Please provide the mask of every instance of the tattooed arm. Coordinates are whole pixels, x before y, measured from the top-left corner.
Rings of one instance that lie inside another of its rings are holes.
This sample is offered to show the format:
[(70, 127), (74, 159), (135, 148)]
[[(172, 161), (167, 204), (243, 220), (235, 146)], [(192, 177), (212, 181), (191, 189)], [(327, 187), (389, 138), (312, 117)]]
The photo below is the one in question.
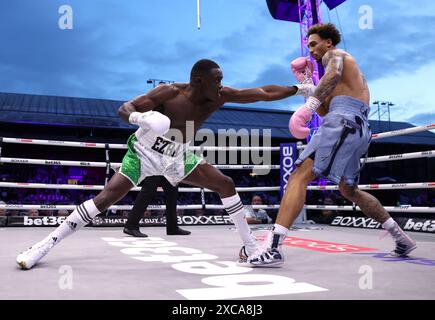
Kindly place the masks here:
[(318, 85), (313, 95), (316, 98), (321, 102), (325, 101), (325, 100), (333, 91), (339, 82), (341, 78), (343, 69), (343, 64), (345, 53), (339, 50), (331, 50), (324, 55), (322, 59), (322, 63), (325, 68), (325, 73)]
[[(342, 76), (343, 66), (343, 61), (346, 53), (342, 51), (334, 49), (326, 53), (322, 59), (322, 62), (326, 69), (326, 73), (322, 78), (314, 92), (313, 96), (309, 97), (303, 106), (298, 109), (292, 116), (289, 123), (290, 130), (293, 136), (300, 139), (306, 138), (309, 134), (310, 130), (307, 126), (307, 124), (310, 120), (313, 114), (325, 101), (331, 94), (339, 82)], [(324, 103), (325, 107), (329, 103)]]

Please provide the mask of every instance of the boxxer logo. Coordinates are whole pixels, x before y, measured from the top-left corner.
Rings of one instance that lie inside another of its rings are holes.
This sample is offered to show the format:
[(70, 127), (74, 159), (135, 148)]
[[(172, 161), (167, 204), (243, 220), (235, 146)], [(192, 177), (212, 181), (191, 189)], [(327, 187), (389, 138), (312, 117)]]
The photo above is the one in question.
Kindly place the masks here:
[(289, 147), (283, 147), (282, 151), (283, 157), (282, 162), (282, 166), (284, 171), (283, 175), (283, 179), (285, 183), (286, 186), (287, 184), (290, 176), (294, 169), (293, 154), (293, 148)]
[(182, 217), (178, 217), (179, 224), (180, 223), (182, 223), (187, 225), (208, 224), (232, 224), (231, 218), (228, 216), (198, 216), (200, 217), (192, 216), (184, 216)]
[(331, 225), (351, 226), (353, 227), (374, 228), (380, 228), (380, 223), (379, 223), (371, 218), (357, 217), (347, 217), (337, 216), (331, 223)]
[(289, 183), (290, 176), (295, 169), (295, 162), (297, 158), (297, 147), (295, 143), (285, 143), (280, 145), (280, 192), (282, 197)]

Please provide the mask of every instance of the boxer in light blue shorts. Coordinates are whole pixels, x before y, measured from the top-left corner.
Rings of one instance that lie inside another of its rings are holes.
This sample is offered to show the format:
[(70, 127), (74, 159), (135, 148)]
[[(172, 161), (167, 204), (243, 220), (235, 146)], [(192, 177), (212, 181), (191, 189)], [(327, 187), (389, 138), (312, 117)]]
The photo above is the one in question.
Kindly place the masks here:
[(371, 132), (368, 120), (369, 108), (364, 102), (348, 96), (336, 96), (331, 101), (328, 114), (324, 117), (322, 125), (319, 128), (297, 160), (295, 165), (299, 165), (308, 157), (314, 160), (312, 171), (315, 175), (324, 177), (338, 185), (343, 178), (345, 184), (353, 186), (358, 184), (361, 167), (361, 163), (360, 159), (366, 155), (368, 150), (371, 139)]
[(341, 195), (349, 201), (356, 204), (365, 215), (380, 223), (390, 234), (397, 244), (391, 254), (397, 256), (406, 256), (416, 248), (416, 242), (406, 234), (374, 196), (358, 188), (359, 176), (361, 168), (360, 159), (367, 153), (371, 138), (371, 133), (367, 118), (369, 113), (370, 93), (367, 82), (354, 57), (347, 52), (336, 47), (341, 38), (339, 31), (332, 23), (313, 25), (308, 31), (307, 44), (311, 57), (325, 68), (325, 73), (315, 88), (312, 78), (313, 64), (309, 58), (301, 57), (292, 61), (291, 66), (296, 78), (303, 83), (311, 83), (312, 91), (304, 105), (297, 109), (290, 118), (289, 127), (293, 137), (304, 140), (309, 134), (310, 130), (307, 125), (315, 112), (324, 119), (322, 124), (296, 162), (297, 168), (291, 175), (282, 199), (274, 227), (267, 235), (267, 242), (263, 249), (248, 257), (246, 265), (252, 267), (260, 267), (277, 266), (284, 263), (284, 256), (282, 245), (290, 227), (304, 206), (308, 184), (318, 176), (323, 176), (338, 185)]

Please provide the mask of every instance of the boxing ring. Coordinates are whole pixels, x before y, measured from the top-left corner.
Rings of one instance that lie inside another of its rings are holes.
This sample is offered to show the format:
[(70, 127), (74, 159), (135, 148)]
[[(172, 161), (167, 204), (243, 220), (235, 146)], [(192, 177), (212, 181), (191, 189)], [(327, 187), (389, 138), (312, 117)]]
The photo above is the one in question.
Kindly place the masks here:
[[(139, 239), (125, 236), (120, 228), (87, 227), (64, 241), (30, 271), (20, 271), (15, 264), (15, 256), (24, 248), (46, 236), (52, 229), (46, 227), (30, 228), (22, 227), (0, 228), (1, 267), (0, 282), (11, 289), (0, 291), (0, 299), (90, 299), (207, 300), (231, 299), (252, 300), (345, 299), (435, 299), (435, 288), (432, 284), (435, 279), (435, 233), (409, 232), (419, 245), (411, 256), (399, 258), (388, 256), (394, 245), (392, 238), (380, 239), (379, 230), (328, 226), (307, 225), (303, 216), (301, 222), (291, 229), (283, 247), (286, 258), (284, 266), (280, 268), (255, 269), (237, 267), (235, 263), (240, 246), (240, 238), (231, 224), (186, 227), (193, 233), (189, 236), (166, 236), (161, 227), (147, 227), (148, 238)], [(121, 163), (112, 163), (108, 157), (108, 149), (126, 149), (126, 145), (114, 144), (10, 138), (2, 138), (3, 143), (46, 145), (105, 149), (107, 162), (73, 161), (0, 157), (0, 163), (93, 167), (106, 168), (106, 174)], [(68, 189), (73, 190), (102, 190), (104, 185), (82, 185), (6, 182), (0, 182), (0, 188)], [(358, 185), (361, 190), (435, 189), (435, 181), (414, 183)], [(366, 163), (406, 160), (434, 157), (435, 150), (382, 156), (360, 159)], [(73, 210), (77, 205), (23, 204), (0, 204), (0, 209)], [(435, 124), (375, 134), (373, 140), (435, 129)], [(193, 150), (214, 151), (236, 151), (247, 150), (280, 151), (279, 147), (219, 147), (192, 147)], [(435, 207), (385, 206), (388, 212), (408, 212), (435, 213)], [(279, 169), (280, 165), (215, 165), (222, 170), (241, 169)], [(306, 203), (305, 209), (322, 210), (360, 210), (354, 206), (313, 205)], [(221, 205), (205, 204), (202, 196), (202, 204), (178, 206), (178, 209), (223, 209)], [(237, 187), (237, 192), (279, 191), (279, 186), (267, 187)], [(262, 240), (269, 225), (250, 226), (258, 240)], [(338, 190), (337, 186), (309, 186), (307, 190)], [(180, 188), (178, 192), (211, 192), (200, 188)], [(109, 209), (130, 210), (132, 205), (114, 205)], [(254, 208), (277, 209), (279, 204), (253, 206)], [(150, 205), (149, 210), (165, 210), (165, 205)], [(299, 151), (306, 146), (298, 144)]]

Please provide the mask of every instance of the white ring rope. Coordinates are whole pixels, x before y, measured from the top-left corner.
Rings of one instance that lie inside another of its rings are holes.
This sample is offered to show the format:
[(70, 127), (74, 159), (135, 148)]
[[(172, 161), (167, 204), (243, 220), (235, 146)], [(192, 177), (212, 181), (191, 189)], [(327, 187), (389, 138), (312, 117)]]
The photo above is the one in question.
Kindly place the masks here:
[(392, 161), (421, 158), (430, 158), (435, 156), (435, 150), (432, 150), (428, 151), (416, 152), (400, 154), (389, 155), (383, 156), (369, 157), (365, 159), (364, 158), (360, 160), (363, 163), (370, 163)]
[[(7, 143), (28, 144), (75, 147), (98, 148), (106, 148), (106, 143), (81, 142), (67, 141), (45, 140), (21, 138), (10, 138), (4, 137), (3, 142)], [(222, 146), (197, 146), (195, 147), (191, 146), (192, 150), (215, 151), (247, 151), (252, 150), (275, 151), (279, 151), (280, 147), (263, 147), (259, 146), (255, 147), (240, 147), (236, 146), (232, 147)], [(435, 130), (435, 124), (431, 124), (429, 125), (421, 126), (374, 134), (372, 136), (373, 140), (395, 136), (402, 135), (431, 130)], [(109, 149), (127, 149), (127, 144), (108, 144)], [(298, 146), (298, 149), (306, 147), (304, 146)]]
[[(414, 189), (428, 189), (435, 188), (435, 182), (424, 182), (420, 183), (407, 183), (385, 184), (374, 184), (358, 185), (359, 190), (391, 190)], [(335, 185), (331, 185), (327, 186), (308, 186), (307, 190), (337, 190), (340, 188)]]
[[(37, 159), (16, 158), (0, 157), (0, 163), (30, 164), (47, 165), (71, 166), (84, 167), (105, 167), (107, 166), (106, 162), (97, 162), (79, 161), (59, 160)], [(280, 169), (280, 165), (212, 165), (218, 169), (227, 170), (238, 170), (242, 169), (255, 170)], [(112, 162), (110, 165), (112, 169), (116, 169), (120, 167), (121, 163)]]
[[(28, 183), (6, 182), (0, 182), (0, 187), (9, 188), (19, 188), (42, 189), (56, 189), (79, 190), (101, 190), (105, 187), (102, 185), (85, 185), (63, 184)], [(407, 183), (385, 184), (379, 184), (357, 185), (362, 190), (390, 190), (413, 189), (430, 189), (435, 188), (435, 182), (422, 182), (420, 183)], [(280, 186), (272, 186), (270, 187), (236, 187), (236, 191), (241, 192), (278, 191), (280, 190)], [(308, 186), (307, 190), (338, 190), (338, 186), (334, 185), (328, 186)], [(179, 188), (179, 192), (201, 192), (201, 188)], [(141, 187), (134, 187), (129, 191), (140, 191)], [(204, 192), (214, 192), (208, 189), (204, 189)], [(162, 189), (158, 187), (158, 191), (162, 191)]]
[[(0, 204), (0, 209), (13, 210), (23, 209), (28, 210), (34, 209), (41, 210), (73, 210), (78, 206), (76, 205), (38, 205), (34, 204), (30, 205), (20, 204)], [(177, 210), (196, 209), (202, 209), (205, 207), (201, 204), (199, 205), (177, 205)], [(131, 210), (133, 207), (133, 205), (113, 205), (108, 208), (108, 210)], [(255, 209), (278, 209), (280, 205), (253, 205), (244, 207), (251, 207)], [(146, 210), (166, 210), (166, 205), (149, 205)], [(205, 204), (206, 209), (224, 209), (224, 205)]]
[(429, 124), (431, 125), (419, 126), (411, 128), (402, 129), (386, 132), (374, 134), (372, 134), (372, 139), (374, 140), (378, 139), (385, 138), (402, 135), (405, 135), (424, 131), (433, 130), (435, 129), (435, 124)]
[[(406, 206), (397, 206), (399, 207), (391, 206), (384, 206), (385, 210), (389, 212), (418, 212), (431, 213), (435, 213), (435, 207), (415, 207), (408, 205), (404, 205)], [(307, 209), (316, 210), (326, 210), (349, 211), (355, 210), (359, 211), (363, 211), (357, 206), (355, 207), (351, 206), (347, 206), (325, 205), (305, 205), (306, 210)]]
[[(9, 138), (5, 137), (2, 141), (6, 143), (25, 144), (45, 145), (56, 146), (78, 147), (93, 148), (97, 148), (102, 149), (106, 148), (106, 144), (104, 143), (83, 142), (67, 141), (43, 140), (36, 139), (18, 138)], [(207, 151), (279, 151), (281, 147), (259, 146), (252, 147), (234, 146), (192, 146), (188, 148), (192, 150)], [(108, 149), (127, 149), (127, 144), (108, 144)]]
[[(58, 146), (76, 147), (95, 148), (99, 148), (103, 149), (107, 147), (105, 143), (81, 142), (67, 141), (45, 140), (34, 139), (20, 138), (10, 138), (4, 137), (2, 141), (6, 143), (25, 144), (45, 145)], [(127, 144), (108, 144), (109, 149), (127, 149)]]
[[(9, 188), (16, 188), (47, 189), (55, 189), (78, 190), (101, 190), (105, 187), (102, 185), (84, 185), (62, 184), (56, 184), (34, 183), (28, 183), (6, 182), (0, 182), (0, 187)], [(241, 192), (247, 192), (270, 191), (279, 191), (281, 187), (236, 187), (236, 191)], [(201, 188), (179, 188), (179, 192), (201, 192)], [(142, 189), (139, 187), (134, 187), (129, 191), (139, 191)], [(208, 189), (204, 189), (205, 192), (214, 192)], [(158, 187), (157, 191), (162, 191), (162, 189)]]
[[(0, 157), (0, 163), (30, 164), (47, 165), (73, 166), (82, 167), (106, 167), (107, 163), (103, 162), (76, 161), (62, 160), (34, 159), (18, 158)], [(359, 161), (363, 163), (370, 163), (392, 161), (412, 159), (423, 158), (430, 158), (435, 156), (435, 150), (426, 151), (391, 155), (363, 158)], [(255, 170), (280, 169), (280, 165), (212, 165), (217, 168), (224, 170), (238, 170), (242, 169)], [(110, 163), (112, 169), (120, 168), (121, 163), (114, 163)]]
[(260, 146), (207, 146), (191, 146), (190, 145), (189, 150), (196, 151), (279, 151), (281, 147)]
[[(0, 204), (0, 209), (13, 210), (23, 209), (28, 210), (34, 209), (41, 210), (73, 210), (78, 206), (74, 205), (34, 205), (12, 204)], [(435, 207), (414, 207), (408, 205), (396, 207), (390, 206), (383, 207), (389, 212), (414, 212), (435, 213)], [(310, 210), (326, 210), (349, 211), (358, 210), (356, 211), (361, 211), (360, 207), (329, 205), (305, 205), (304, 208)], [(203, 205), (177, 205), (177, 210), (199, 209), (203, 209)], [(245, 207), (251, 207), (255, 209), (279, 209), (280, 205), (253, 205)], [(130, 210), (134, 207), (131, 205), (115, 205), (109, 207), (108, 210)], [(150, 210), (166, 210), (166, 205), (149, 205), (147, 209)], [(224, 206), (221, 205), (205, 204), (206, 209), (216, 209), (214, 210), (224, 209)]]

